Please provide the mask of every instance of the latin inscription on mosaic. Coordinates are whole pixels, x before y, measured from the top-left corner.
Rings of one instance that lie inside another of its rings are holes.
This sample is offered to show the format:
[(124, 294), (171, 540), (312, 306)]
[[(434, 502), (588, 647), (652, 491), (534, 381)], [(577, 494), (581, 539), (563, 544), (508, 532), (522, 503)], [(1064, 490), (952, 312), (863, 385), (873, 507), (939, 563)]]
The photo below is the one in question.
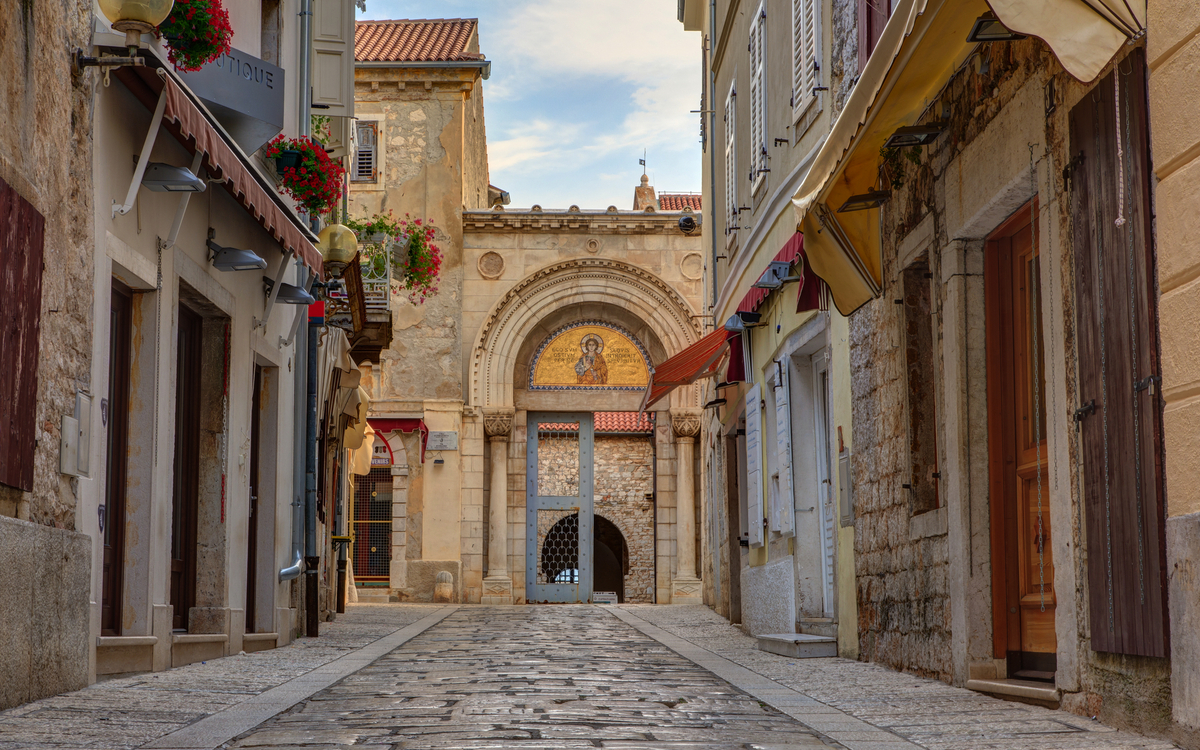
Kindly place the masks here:
[(649, 380), (648, 358), (643, 347), (630, 334), (615, 326), (597, 322), (580, 322), (560, 329), (547, 338), (539, 348), (531, 365), (530, 388), (536, 390), (639, 390), (645, 388)]

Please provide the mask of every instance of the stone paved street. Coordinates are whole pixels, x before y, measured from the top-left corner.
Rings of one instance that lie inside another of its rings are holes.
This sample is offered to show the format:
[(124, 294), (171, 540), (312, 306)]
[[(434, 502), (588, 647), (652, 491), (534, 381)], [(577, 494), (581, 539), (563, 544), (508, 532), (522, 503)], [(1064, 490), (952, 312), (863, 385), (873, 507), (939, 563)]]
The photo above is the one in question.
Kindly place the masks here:
[(160, 748), (196, 750), (277, 748), (387, 750), (406, 748), (758, 748), (763, 749), (842, 747), (851, 750), (897, 750), (924, 747), (939, 750), (1134, 750), (1164, 750), (1174, 745), (1115, 730), (1084, 717), (999, 700), (869, 664), (840, 659), (794, 660), (757, 651), (755, 642), (707, 608), (646, 606), (442, 607), (412, 605), (356, 605), (336, 622), (324, 625), (321, 638), (247, 656), (235, 656), (157, 674), (109, 680), (86, 689), (0, 712), (0, 750)]

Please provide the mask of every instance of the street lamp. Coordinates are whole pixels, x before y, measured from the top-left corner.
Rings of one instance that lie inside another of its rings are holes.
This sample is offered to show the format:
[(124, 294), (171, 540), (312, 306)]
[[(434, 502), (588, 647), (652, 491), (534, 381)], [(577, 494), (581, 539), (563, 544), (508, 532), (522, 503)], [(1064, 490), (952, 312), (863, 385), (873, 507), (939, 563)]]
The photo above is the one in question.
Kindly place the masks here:
[(354, 232), (342, 224), (331, 224), (319, 231), (317, 248), (321, 253), (324, 267), (332, 278), (340, 277), (358, 253), (358, 241)]
[(99, 0), (99, 8), (116, 30), (126, 32), (126, 47), (135, 48), (140, 47), (140, 34), (151, 32), (166, 19), (173, 7), (173, 0)]

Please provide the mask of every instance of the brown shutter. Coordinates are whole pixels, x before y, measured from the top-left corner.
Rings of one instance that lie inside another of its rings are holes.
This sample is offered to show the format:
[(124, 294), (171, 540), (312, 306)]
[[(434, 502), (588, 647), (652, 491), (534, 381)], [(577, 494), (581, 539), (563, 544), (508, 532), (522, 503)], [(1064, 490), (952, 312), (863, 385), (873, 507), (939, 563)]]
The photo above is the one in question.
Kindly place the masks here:
[(891, 0), (858, 0), (858, 64), (859, 74), (863, 70), (881, 35), (891, 13)]
[(33, 489), (33, 463), (36, 440), (36, 404), (44, 226), (44, 216), (0, 178), (0, 483), (28, 491)]
[(1091, 648), (1097, 651), (1150, 656), (1167, 655), (1162, 532), (1163, 506), (1159, 465), (1161, 405), (1157, 380), (1146, 380), (1158, 375), (1158, 349), (1149, 202), (1149, 166), (1144, 55), (1137, 49), (1118, 65), (1120, 110), (1118, 121), (1112, 73), (1100, 81), (1071, 112), (1071, 189), (1078, 342), (1080, 407), (1094, 402), (1095, 410), (1080, 412), (1091, 634)]

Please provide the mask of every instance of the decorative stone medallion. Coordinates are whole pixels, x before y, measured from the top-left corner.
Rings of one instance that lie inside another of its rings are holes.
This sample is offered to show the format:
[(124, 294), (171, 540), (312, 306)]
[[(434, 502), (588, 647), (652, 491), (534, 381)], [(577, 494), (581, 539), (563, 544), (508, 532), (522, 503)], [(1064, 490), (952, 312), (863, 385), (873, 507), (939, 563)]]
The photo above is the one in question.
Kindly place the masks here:
[(588, 252), (593, 253), (597, 253), (600, 248), (600, 244), (598, 240), (593, 238), (587, 240), (586, 244), (586, 248)]
[(701, 254), (692, 252), (685, 255), (680, 262), (680, 271), (685, 278), (692, 280), (699, 280), (703, 274), (703, 260)]
[(493, 251), (485, 252), (480, 258), (477, 265), (479, 272), (484, 278), (491, 279), (499, 278), (503, 273), (505, 266), (504, 258), (498, 253)]

